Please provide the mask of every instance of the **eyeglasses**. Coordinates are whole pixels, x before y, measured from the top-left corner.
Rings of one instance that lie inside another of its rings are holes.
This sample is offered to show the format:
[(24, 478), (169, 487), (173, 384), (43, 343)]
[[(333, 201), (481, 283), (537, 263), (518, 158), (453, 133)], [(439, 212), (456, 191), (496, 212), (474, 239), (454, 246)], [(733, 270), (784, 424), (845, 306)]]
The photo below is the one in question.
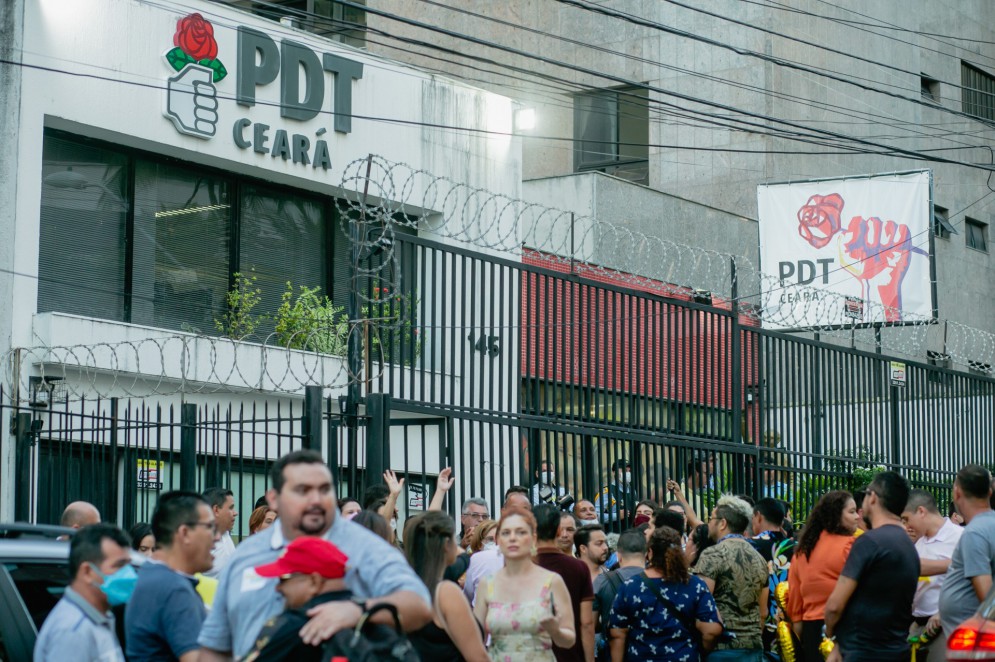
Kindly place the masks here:
[(302, 575), (304, 573), (287, 573), (289, 574), (280, 575), (278, 579), (282, 583), (294, 578)]
[(477, 513), (464, 513), (464, 517), (465, 516), (473, 520), (479, 521), (483, 521), (483, 520), (488, 518), (488, 514), (484, 513), (485, 514)]
[(217, 525), (215, 521), (207, 522), (203, 522), (197, 521), (195, 522), (190, 522), (184, 523), (188, 526), (192, 527), (203, 526), (209, 530), (213, 533), (217, 533)]

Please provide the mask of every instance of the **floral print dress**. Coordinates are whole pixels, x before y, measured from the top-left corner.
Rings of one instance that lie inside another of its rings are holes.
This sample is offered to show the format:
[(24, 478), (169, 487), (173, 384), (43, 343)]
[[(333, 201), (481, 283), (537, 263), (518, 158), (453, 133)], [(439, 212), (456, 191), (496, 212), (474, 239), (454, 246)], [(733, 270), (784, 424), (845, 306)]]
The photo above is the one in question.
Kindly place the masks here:
[(638, 575), (626, 581), (619, 589), (609, 617), (609, 628), (628, 630), (625, 645), (625, 662), (699, 662), (701, 655), (691, 633), (686, 630), (678, 617), (672, 613), (658, 598), (647, 582), (651, 582), (671, 604), (692, 620), (712, 623), (719, 621), (715, 602), (704, 581), (692, 575), (686, 585)]
[(486, 585), (484, 593), (488, 608), (486, 623), (491, 638), (490, 657), (496, 662), (555, 662), (551, 638), (541, 627), (540, 622), (551, 614), (552, 606), (551, 575), (542, 586), (538, 599), (528, 601), (504, 603), (494, 600), (494, 576), (485, 579)]

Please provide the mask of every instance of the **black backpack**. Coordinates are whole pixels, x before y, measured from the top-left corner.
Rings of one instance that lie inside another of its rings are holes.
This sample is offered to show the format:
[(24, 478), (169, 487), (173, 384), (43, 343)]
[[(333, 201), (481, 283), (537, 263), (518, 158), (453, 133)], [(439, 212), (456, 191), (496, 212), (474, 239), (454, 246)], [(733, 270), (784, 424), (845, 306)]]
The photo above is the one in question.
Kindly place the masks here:
[[(322, 646), (322, 662), (331, 662), (338, 657), (353, 662), (419, 662), (421, 658), (402, 630), (397, 610), (393, 604), (379, 603), (365, 610), (355, 628), (338, 632)], [(394, 618), (394, 627), (369, 622), (370, 617), (382, 610), (389, 611)]]

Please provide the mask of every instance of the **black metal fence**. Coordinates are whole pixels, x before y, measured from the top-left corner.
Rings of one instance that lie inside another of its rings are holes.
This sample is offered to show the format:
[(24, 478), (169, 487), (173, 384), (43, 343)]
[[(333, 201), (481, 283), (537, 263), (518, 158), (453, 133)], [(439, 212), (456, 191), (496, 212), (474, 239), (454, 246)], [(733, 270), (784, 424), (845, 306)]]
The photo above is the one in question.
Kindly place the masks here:
[[(611, 479), (616, 459), (630, 460), (639, 497), (667, 501), (666, 478), (677, 480), (702, 515), (722, 491), (785, 498), (803, 515), (827, 489), (860, 487), (877, 467), (896, 468), (945, 503), (954, 471), (967, 462), (995, 462), (995, 379), (891, 357), (761, 328), (735, 301), (712, 301), (688, 290), (687, 297), (663, 296), (645, 279), (638, 288), (580, 264), (531, 252), (518, 262), (398, 233), (391, 261), (383, 269), (402, 269), (379, 282), (401, 282), (401, 295), (367, 307), (362, 316), (389, 319), (387, 327), (370, 320), (367, 352), (357, 389), (340, 399), (311, 385), (303, 398), (272, 394), (190, 396), (194, 404), (176, 399), (73, 401), (42, 409), (13, 404), (0, 392), (0, 418), (10, 422), (14, 455), (18, 518), (52, 522), (71, 499), (85, 498), (125, 525), (147, 518), (160, 490), (226, 485), (237, 494), (242, 535), (253, 503), (268, 487), (267, 469), (279, 455), (301, 447), (320, 449), (339, 482), (339, 494), (357, 495), (387, 467), (407, 477), (399, 515), (428, 506), (439, 470), (453, 466), (456, 482), (447, 507), (456, 515), (459, 501), (471, 496), (486, 498), (495, 511), (510, 484), (534, 485), (541, 461), (552, 463), (560, 483), (578, 498), (596, 499)], [(366, 301), (375, 300), (376, 276), (366, 281)]]

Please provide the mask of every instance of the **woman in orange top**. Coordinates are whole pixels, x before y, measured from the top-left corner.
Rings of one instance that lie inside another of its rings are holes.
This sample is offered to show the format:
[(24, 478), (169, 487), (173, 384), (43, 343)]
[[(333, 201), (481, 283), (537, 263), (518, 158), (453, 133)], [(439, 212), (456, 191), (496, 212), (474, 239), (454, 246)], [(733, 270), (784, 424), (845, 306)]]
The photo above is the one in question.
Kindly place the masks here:
[(823, 657), (819, 651), (822, 635), (825, 604), (836, 584), (853, 544), (855, 532), (861, 520), (853, 496), (847, 491), (832, 491), (822, 497), (809, 516), (789, 568), (787, 614), (795, 634), (801, 641), (800, 662), (822, 662)]

